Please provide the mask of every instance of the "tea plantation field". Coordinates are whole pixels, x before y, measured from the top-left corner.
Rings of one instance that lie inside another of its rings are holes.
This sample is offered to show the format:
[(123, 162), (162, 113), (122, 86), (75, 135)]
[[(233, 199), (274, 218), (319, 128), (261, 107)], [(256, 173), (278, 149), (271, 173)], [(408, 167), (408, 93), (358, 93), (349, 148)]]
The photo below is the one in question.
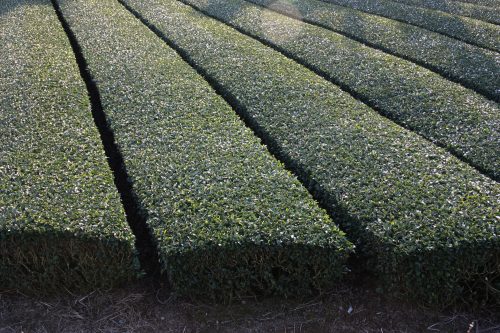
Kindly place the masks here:
[(321, 293), (348, 279), (367, 275), (382, 292), (432, 306), (500, 304), (500, 3), (496, 0), (277, 0), (1, 0), (0, 13), (0, 291), (17, 290), (31, 294), (53, 294), (64, 290), (79, 292), (125, 285), (150, 274), (166, 282), (180, 295), (220, 301), (256, 295), (300, 296)]

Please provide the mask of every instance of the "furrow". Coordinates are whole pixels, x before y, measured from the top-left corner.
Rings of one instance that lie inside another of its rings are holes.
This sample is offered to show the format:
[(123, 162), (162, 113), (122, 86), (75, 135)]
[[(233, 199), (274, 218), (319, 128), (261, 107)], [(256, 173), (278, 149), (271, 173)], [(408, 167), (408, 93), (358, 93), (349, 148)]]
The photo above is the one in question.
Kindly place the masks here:
[(153, 275), (158, 274), (159, 270), (158, 263), (158, 258), (153, 241), (149, 234), (144, 214), (140, 212), (140, 208), (134, 195), (127, 171), (124, 162), (123, 158), (115, 140), (115, 136), (106, 119), (106, 115), (103, 111), (101, 97), (95, 81), (88, 70), (88, 65), (84, 57), (83, 52), (73, 32), (64, 17), (57, 1), (51, 0), (59, 20), (64, 29), (72, 47), (80, 72), (82, 78), (85, 83), (90, 99), (92, 112), (95, 124), (99, 132), (102, 143), (107, 157), (108, 163), (114, 175), (114, 183), (119, 193), (126, 215), (127, 221), (131, 229), (135, 236), (135, 243), (142, 270), (149, 275)]

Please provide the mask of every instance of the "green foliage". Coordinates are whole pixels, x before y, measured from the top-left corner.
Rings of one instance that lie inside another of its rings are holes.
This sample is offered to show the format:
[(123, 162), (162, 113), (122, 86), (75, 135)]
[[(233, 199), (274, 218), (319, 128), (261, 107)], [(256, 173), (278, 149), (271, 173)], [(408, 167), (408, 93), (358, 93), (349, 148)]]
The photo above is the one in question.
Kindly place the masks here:
[(49, 1), (5, 0), (0, 3), (0, 49), (0, 110), (0, 289), (20, 289), (26, 292), (39, 294), (65, 290), (84, 291), (111, 287), (135, 278), (137, 265), (134, 251), (134, 238), (128, 226), (90, 109), (86, 88), (80, 76), (70, 44)]
[(124, 237), (120, 239), (114, 235), (105, 238), (101, 236), (90, 236), (85, 232), (75, 234), (68, 230), (64, 231), (46, 228), (43, 232), (29, 228), (15, 233), (2, 234), (0, 241), (0, 285), (2, 290), (11, 289), (35, 295), (57, 293), (68, 291), (77, 292), (86, 292), (98, 289), (108, 289), (135, 279), (139, 265), (135, 258), (133, 243)]
[(199, 8), (208, 14), (278, 48), (292, 57), (322, 73), (329, 78), (371, 105), (377, 106), (381, 113), (455, 153), (494, 178), (500, 180), (500, 156), (498, 152), (500, 139), (500, 109), (497, 104), (482, 97), (458, 84), (453, 83), (430, 71), (412, 63), (370, 48), (328, 30), (308, 24), (248, 3), (243, 0), (211, 0), (209, 7), (204, 0), (181, 0)]
[(490, 7), (494, 8), (494, 9), (499, 7), (500, 5), (500, 1), (498, 0), (461, 0), (461, 2), (470, 3), (482, 6)]
[(477, 19), (496, 24), (500, 24), (500, 16), (498, 10), (491, 8), (475, 4), (451, 1), (449, 0), (392, 0), (394, 1), (414, 6), (428, 8), (458, 15), (465, 16)]
[(420, 8), (399, 3), (388, 0), (323, 0), (337, 5), (348, 7), (365, 12), (378, 15), (419, 26), (468, 43), (496, 51), (500, 51), (500, 27), (496, 25), (470, 18), (453, 15), (446, 13), (424, 8)]
[(221, 97), (178, 55), (115, 0), (60, 0), (61, 9), (76, 36), (88, 63), (90, 73), (96, 81), (102, 97), (103, 107), (123, 156), (132, 186), (157, 246), (162, 264), (173, 286), (179, 293), (227, 300), (233, 297), (255, 293), (276, 294), (301, 294), (333, 286), (343, 273), (346, 259), (353, 248), (344, 235), (295, 178), (272, 156)]
[(278, 1), (266, 0), (248, 0), (251, 2), (268, 7), (273, 10), (346, 35), (367, 44), (372, 45), (383, 50), (430, 68), (465, 85), (498, 101), (500, 100), (500, 78), (497, 74), (500, 63), (500, 56), (495, 52), (471, 45), (455, 39), (402, 22), (317, 0), (282, 0)]
[(499, 232), (500, 186), (440, 148), (389, 121), (336, 87), (296, 63), (254, 40), (174, 0), (152, 0), (145, 3), (138, 0), (124, 1), (157, 28), (188, 57), (189, 61), (205, 73), (208, 79), (220, 86), (225, 96), (239, 105), (238, 110), (266, 140), (273, 152), (281, 158), (322, 201), (352, 237), (360, 243), (362, 252), (371, 258), (369, 267), (378, 273), (382, 280), (397, 291), (426, 303), (442, 305), (464, 299), (485, 300), (477, 297), (480, 291), (499, 301), (499, 292), (489, 287), (498, 284), (500, 247)]
[[(342, 271), (339, 267), (339, 258), (346, 258), (347, 243), (335, 250), (319, 236), (307, 230), (302, 234), (301, 240), (287, 236), (275, 235), (273, 243), (262, 241), (269, 236), (251, 236), (249, 240), (240, 240), (231, 244), (206, 244), (194, 251), (184, 252), (176, 255), (172, 254), (168, 256), (170, 267), (168, 273), (175, 289), (184, 294), (190, 295), (194, 294), (211, 297), (244, 296), (256, 292), (260, 295), (309, 296), (312, 291), (324, 291), (342, 276)], [(310, 235), (315, 238), (314, 242), (305, 239)], [(206, 262), (211, 265), (200, 265), (201, 262)], [(221, 294), (214, 295), (214, 290)], [(200, 289), (203, 285), (207, 289)], [(339, 244), (338, 240), (333, 240)]]

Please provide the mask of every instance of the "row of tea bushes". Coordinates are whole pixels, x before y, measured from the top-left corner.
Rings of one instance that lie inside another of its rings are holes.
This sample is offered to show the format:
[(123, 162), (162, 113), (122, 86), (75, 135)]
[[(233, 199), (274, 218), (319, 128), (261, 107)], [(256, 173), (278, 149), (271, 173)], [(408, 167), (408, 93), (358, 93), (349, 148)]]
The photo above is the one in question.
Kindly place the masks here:
[(479, 5), (449, 0), (391, 0), (393, 1), (403, 3), (409, 5), (437, 10), (449, 13), (473, 18), (496, 24), (500, 24), (500, 15), (497, 9)]
[(242, 32), (273, 46), (287, 55), (326, 77), (386, 116), (464, 158), (474, 166), (496, 179), (500, 179), (500, 157), (498, 153), (500, 138), (500, 109), (497, 103), (490, 101), (470, 90), (449, 81), (437, 74), (412, 63), (365, 46), (348, 38), (317, 26), (311, 25), (249, 3), (243, 0), (212, 0), (209, 6), (205, 6), (205, 0), (182, 0), (182, 2), (192, 5), (209, 15), (230, 25)]
[(121, 150), (134, 192), (158, 249), (162, 266), (175, 290), (180, 293), (226, 300), (233, 297), (251, 294), (303, 294), (333, 286), (345, 270), (345, 261), (353, 246), (295, 177), (288, 172), (266, 149), (224, 101), (181, 57), (117, 2), (112, 0), (58, 0), (62, 13), (76, 36), (102, 97), (103, 108)]
[(474, 4), (481, 6), (491, 7), (491, 8), (495, 9), (500, 7), (500, 0), (460, 0), (460, 2), (462, 2)]
[(465, 42), (499, 52), (500, 50), (500, 26), (474, 19), (450, 14), (429, 9), (410, 6), (388, 0), (323, 0), (330, 3), (351, 8), (368, 13), (374, 14), (422, 27)]
[(135, 278), (137, 266), (134, 247), (134, 237), (127, 223), (98, 132), (93, 120), (86, 88), (81, 76), (70, 44), (50, 1), (2, 0), (0, 6), (0, 150), (0, 290), (19, 288), (25, 292), (38, 294), (64, 290), (83, 291), (112, 287)]
[(500, 261), (500, 242), (498, 236), (498, 213), (500, 189), (497, 183), (482, 175), (443, 150), (388, 120), (317, 75), (255, 40), (174, 0), (152, 0), (147, 3), (137, 0), (125, 0), (124, 4), (176, 49), (216, 87), (265, 141), (273, 152), (292, 169), (339, 221), (350, 237), (357, 240), (362, 253), (370, 257), (368, 268), (378, 273), (387, 286), (426, 303), (441, 304), (466, 300), (481, 300), (485, 297), (500, 297), (491, 287), (499, 283)]
[(477, 47), (452, 38), (411, 25), (387, 18), (324, 2), (320, 0), (282, 0), (278, 1), (268, 0), (248, 0), (251, 2), (268, 8), (272, 10), (339, 33), (372, 47), (416, 63), (441, 74), (445, 77), (472, 89), (495, 101), (500, 102), (500, 77), (497, 72), (500, 65), (500, 55), (496, 52)]

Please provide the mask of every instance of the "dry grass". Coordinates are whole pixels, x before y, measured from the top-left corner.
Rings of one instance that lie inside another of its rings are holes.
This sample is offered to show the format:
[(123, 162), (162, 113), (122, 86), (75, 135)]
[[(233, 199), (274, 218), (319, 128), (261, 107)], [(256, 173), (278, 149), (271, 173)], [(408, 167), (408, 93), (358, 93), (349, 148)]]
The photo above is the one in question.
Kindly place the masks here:
[(229, 305), (216, 305), (176, 298), (166, 288), (150, 280), (144, 280), (136, 285), (112, 291), (99, 291), (80, 296), (68, 294), (52, 298), (35, 298), (16, 293), (0, 293), (0, 333), (22, 332), (26, 333), (65, 332), (213, 332), (398, 332), (431, 332), (500, 333), (500, 313), (490, 309), (475, 313), (468, 312), (454, 313), (438, 312), (420, 308), (400, 300), (388, 299), (368, 288), (344, 285), (329, 293), (313, 299), (301, 300), (269, 299), (257, 300), (253, 299), (239, 300)]

